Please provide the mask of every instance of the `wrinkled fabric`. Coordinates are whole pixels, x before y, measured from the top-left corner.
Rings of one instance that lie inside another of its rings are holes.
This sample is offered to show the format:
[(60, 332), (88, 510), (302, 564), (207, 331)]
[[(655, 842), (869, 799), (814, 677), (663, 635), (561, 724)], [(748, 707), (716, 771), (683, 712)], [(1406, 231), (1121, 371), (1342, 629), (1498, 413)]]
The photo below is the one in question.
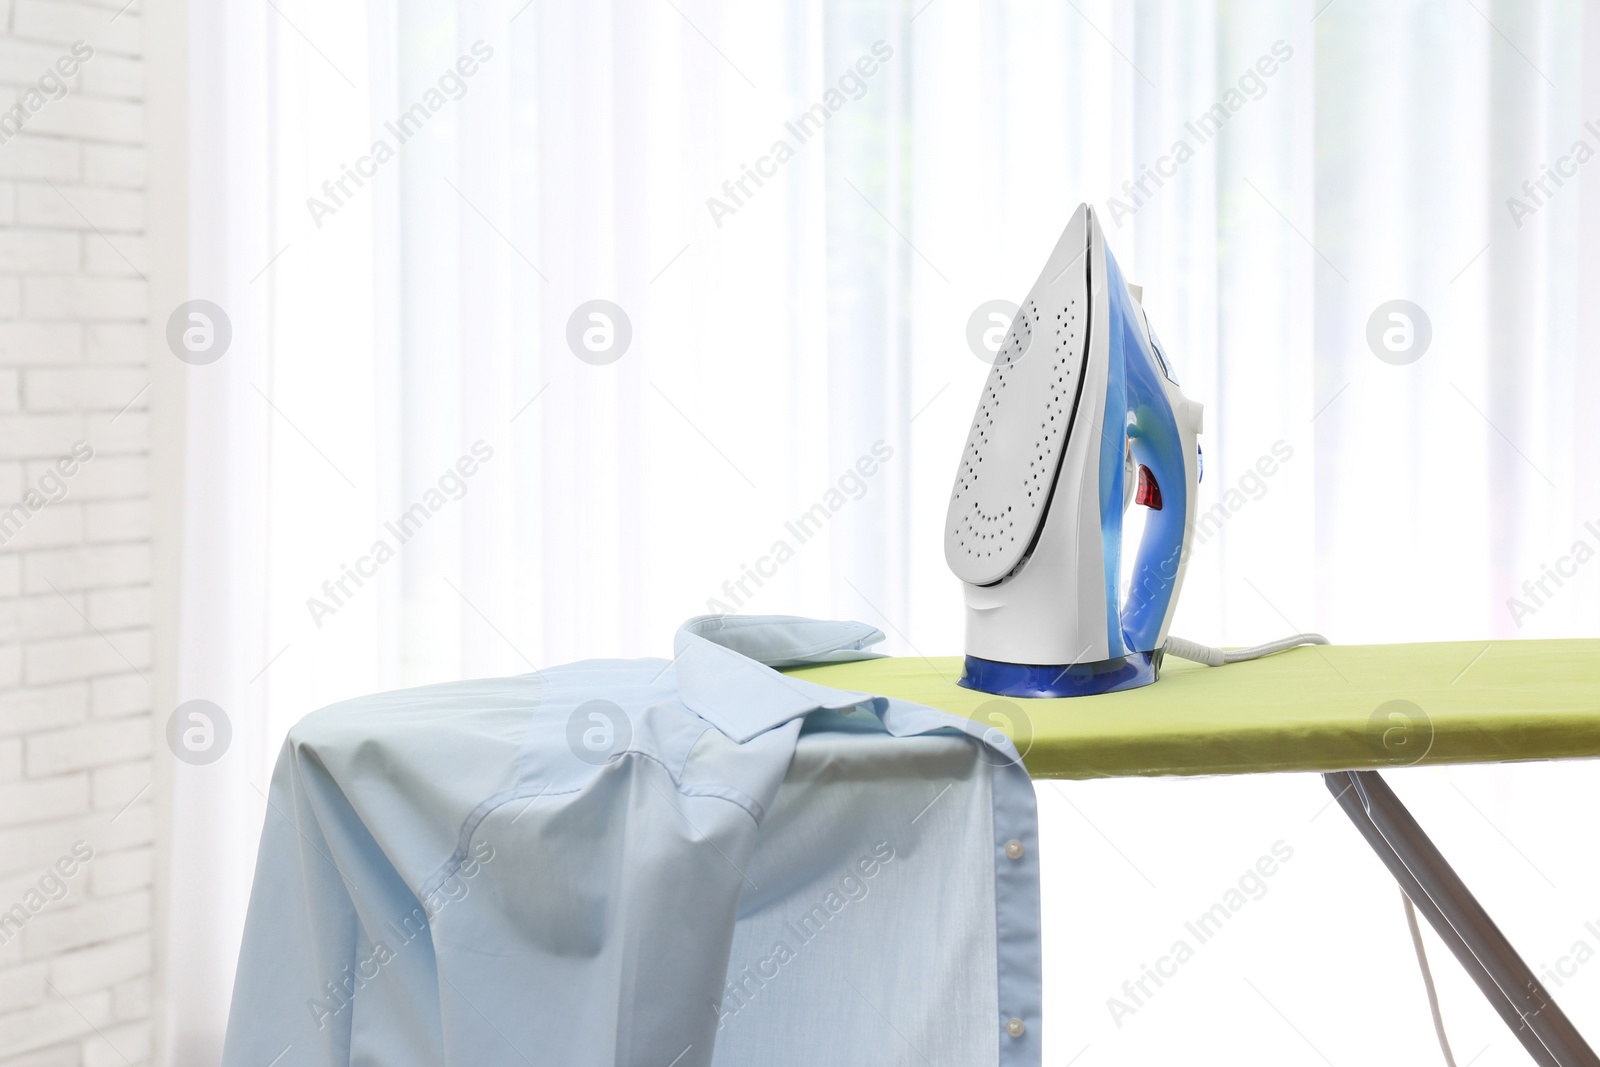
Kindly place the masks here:
[(1027, 774), (1006, 737), (932, 708), (807, 683), (772, 668), (867, 658), (883, 634), (864, 624), (779, 617), (702, 616), (678, 631), (672, 660), (588, 661), (516, 677), (466, 681), (365, 697), (313, 712), (290, 731), (273, 778), (223, 1058), (224, 1067), (625, 1064), (640, 1067), (870, 1063), (1038, 1065), (1041, 1003), (1036, 815)]

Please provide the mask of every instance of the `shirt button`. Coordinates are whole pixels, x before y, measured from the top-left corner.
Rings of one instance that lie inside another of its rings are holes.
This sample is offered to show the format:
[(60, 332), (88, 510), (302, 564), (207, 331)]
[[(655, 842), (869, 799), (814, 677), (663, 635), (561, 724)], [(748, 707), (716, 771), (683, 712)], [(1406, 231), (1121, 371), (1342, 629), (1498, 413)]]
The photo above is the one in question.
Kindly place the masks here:
[(1024, 853), (1024, 847), (1020, 840), (1012, 839), (1006, 843), (1004, 850), (1007, 857), (1013, 860), (1020, 859)]
[(1006, 1022), (1005, 1027), (1007, 1034), (1014, 1038), (1021, 1037), (1025, 1031), (1025, 1025), (1020, 1018), (1013, 1017)]

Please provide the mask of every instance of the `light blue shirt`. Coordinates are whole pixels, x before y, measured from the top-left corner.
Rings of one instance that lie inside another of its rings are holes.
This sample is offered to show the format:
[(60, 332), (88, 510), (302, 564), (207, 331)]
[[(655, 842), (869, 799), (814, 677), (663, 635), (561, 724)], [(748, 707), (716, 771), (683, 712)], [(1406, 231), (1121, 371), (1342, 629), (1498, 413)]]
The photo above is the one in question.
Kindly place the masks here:
[(777, 617), (703, 616), (679, 629), (672, 659), (587, 661), (521, 676), (444, 684), (360, 698), (311, 713), (290, 731), (273, 778), (223, 1058), (224, 1067), (599, 1066), (662, 1067), (895, 1064), (1034, 1067), (1040, 1063), (1041, 977), (1036, 810), (1030, 781), (1011, 743), (997, 731), (928, 707), (805, 683), (773, 668), (868, 657), (883, 634), (864, 624)]

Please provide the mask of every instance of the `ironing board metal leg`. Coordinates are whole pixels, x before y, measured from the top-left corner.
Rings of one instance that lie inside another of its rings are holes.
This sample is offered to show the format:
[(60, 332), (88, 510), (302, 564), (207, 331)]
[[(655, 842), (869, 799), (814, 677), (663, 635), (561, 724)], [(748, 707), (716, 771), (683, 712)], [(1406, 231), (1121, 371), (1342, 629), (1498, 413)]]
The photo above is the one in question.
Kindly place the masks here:
[(1600, 1067), (1600, 1061), (1501, 932), (1389, 787), (1375, 771), (1325, 773), (1325, 783), (1363, 836), (1534, 1059), (1546, 1067)]

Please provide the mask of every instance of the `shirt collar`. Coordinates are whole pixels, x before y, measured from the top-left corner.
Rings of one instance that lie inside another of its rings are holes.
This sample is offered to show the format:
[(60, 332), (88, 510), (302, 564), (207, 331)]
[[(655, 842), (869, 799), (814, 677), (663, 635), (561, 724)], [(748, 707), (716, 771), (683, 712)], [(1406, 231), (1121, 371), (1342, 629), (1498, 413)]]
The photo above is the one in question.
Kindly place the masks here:
[(885, 639), (883, 632), (860, 622), (811, 620), (797, 617), (706, 615), (688, 620), (676, 633), (674, 648), (679, 697), (688, 708), (740, 744), (773, 728), (818, 710), (842, 710), (878, 699), (869, 694), (829, 688), (785, 676), (773, 667), (878, 658), (866, 648)]

